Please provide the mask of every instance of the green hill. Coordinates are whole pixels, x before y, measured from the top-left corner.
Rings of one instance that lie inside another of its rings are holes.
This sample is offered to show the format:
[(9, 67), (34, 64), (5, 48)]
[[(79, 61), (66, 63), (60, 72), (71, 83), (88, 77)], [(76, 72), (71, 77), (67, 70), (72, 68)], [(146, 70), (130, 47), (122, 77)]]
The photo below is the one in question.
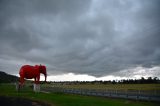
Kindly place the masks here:
[(19, 78), (19, 77), (5, 73), (5, 72), (0, 71), (0, 83), (7, 83), (16, 82)]

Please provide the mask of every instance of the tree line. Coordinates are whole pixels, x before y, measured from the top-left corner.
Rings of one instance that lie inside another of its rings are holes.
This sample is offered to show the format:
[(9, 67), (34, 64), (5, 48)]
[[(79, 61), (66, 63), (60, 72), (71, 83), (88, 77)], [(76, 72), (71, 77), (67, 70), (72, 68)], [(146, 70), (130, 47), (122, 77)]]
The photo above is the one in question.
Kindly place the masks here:
[(69, 85), (74, 84), (160, 84), (160, 79), (157, 77), (150, 77), (146, 78), (142, 77), (139, 79), (129, 79), (115, 80), (101, 81), (103, 80), (88, 81), (61, 81), (55, 82), (57, 81), (52, 81), (46, 82), (50, 84), (51, 83), (67, 84)]

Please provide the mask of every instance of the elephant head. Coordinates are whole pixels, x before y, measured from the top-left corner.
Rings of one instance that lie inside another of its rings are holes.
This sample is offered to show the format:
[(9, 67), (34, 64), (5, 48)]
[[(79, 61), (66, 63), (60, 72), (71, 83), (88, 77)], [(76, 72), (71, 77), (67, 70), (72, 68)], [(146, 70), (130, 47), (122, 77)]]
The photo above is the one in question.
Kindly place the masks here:
[(46, 66), (42, 65), (39, 65), (39, 72), (43, 74), (44, 74), (45, 78), (45, 82), (46, 81), (47, 75)]

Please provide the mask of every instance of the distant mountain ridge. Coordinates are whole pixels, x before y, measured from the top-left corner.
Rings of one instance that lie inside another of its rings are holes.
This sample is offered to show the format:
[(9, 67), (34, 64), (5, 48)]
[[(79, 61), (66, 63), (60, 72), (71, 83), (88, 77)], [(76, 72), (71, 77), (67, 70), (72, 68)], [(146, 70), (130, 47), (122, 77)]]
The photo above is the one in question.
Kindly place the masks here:
[(6, 83), (17, 82), (19, 78), (19, 77), (12, 75), (9, 74), (2, 71), (0, 71), (0, 83)]

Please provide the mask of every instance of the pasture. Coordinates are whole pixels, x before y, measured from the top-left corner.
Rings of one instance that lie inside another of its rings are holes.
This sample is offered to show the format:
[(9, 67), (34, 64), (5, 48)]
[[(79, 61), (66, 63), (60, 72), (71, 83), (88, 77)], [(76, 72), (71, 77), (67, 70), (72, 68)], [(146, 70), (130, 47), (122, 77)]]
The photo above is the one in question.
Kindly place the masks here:
[(116, 99), (100, 97), (86, 96), (76, 95), (72, 94), (56, 93), (36, 93), (32, 91), (31, 87), (28, 86), (24, 87), (24, 89), (19, 92), (18, 93), (15, 89), (15, 85), (13, 84), (0, 84), (0, 96), (3, 97), (15, 97), (28, 99), (32, 101), (34, 101), (34, 100), (49, 104), (49, 105), (54, 106), (88, 106), (160, 106), (158, 105), (160, 104), (147, 101), (146, 102), (142, 101), (137, 101), (122, 99)]
[(69, 84), (65, 83), (67, 84), (63, 83), (64, 84), (60, 83), (55, 83), (51, 84), (45, 84), (42, 86), (48, 87), (52, 86), (53, 87), (68, 88), (79, 89), (85, 89), (100, 90), (142, 90), (146, 91), (153, 90), (158, 90), (156, 91), (160, 90), (160, 84), (86, 84), (88, 83), (84, 84), (71, 84), (67, 83)]

